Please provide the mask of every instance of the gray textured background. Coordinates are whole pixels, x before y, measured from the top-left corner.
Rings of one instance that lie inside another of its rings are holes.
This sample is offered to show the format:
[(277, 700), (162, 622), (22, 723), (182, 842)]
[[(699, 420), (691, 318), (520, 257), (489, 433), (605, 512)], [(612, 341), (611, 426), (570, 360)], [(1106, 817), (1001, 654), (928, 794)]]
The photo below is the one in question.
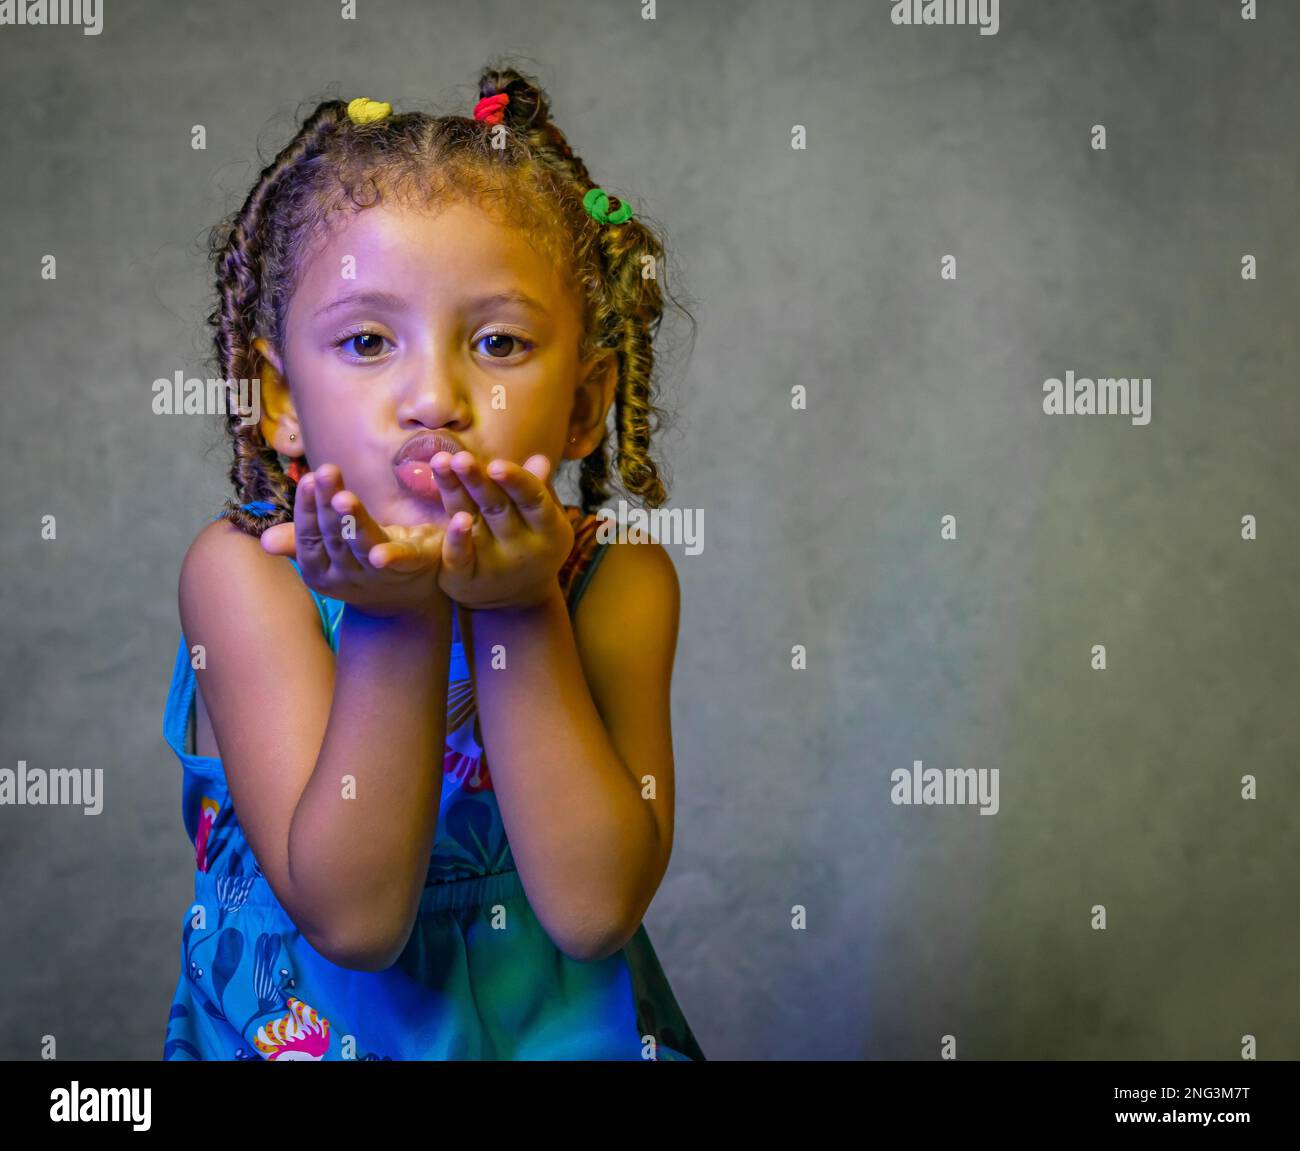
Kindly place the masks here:
[[(960, 1058), (1235, 1058), (1247, 1032), (1265, 1059), (1300, 1057), (1297, 672), (1297, 124), (1300, 5), (1262, 0), (1258, 23), (1241, 22), (1236, 0), (1003, 0), (997, 37), (966, 28), (894, 28), (879, 2), (661, 4), (652, 24), (636, 2), (427, 4), (362, 0), (356, 24), (329, 2), (107, 3), (102, 36), (70, 28), (0, 28), (4, 492), (0, 765), (104, 767), (108, 800), (99, 818), (60, 808), (0, 808), (0, 1057), (33, 1058), (50, 1032), (62, 1058), (159, 1058), (194, 862), (179, 816), (180, 769), (160, 733), (177, 632), (176, 579), (183, 550), (225, 493), (226, 452), (213, 422), (151, 415), (151, 381), (179, 370), (206, 376), (208, 279), (198, 242), (286, 137), (300, 100), (342, 93), (468, 114), (479, 67), (494, 53), (519, 52), (553, 97), (554, 115), (594, 174), (662, 225), (700, 327), (693, 354), (667, 382), (680, 422), (667, 447), (672, 505), (704, 509), (705, 552), (676, 558), (685, 600), (673, 701), (679, 800), (674, 861), (646, 922), (686, 1014), (710, 1058), (937, 1058), (940, 1035), (955, 1034)], [(1043, 415), (1041, 383), (1066, 373), (1153, 377), (1153, 421)], [(891, 806), (889, 772), (912, 764), (1001, 769), (1001, 812)], [(789, 411), (792, 384), (808, 386), (809, 411)], [(809, 670), (789, 670), (792, 644), (809, 646)], [(1107, 644), (1109, 671), (1089, 669), (1092, 644)], [(1092, 124), (1108, 126), (1108, 151), (1088, 148)], [(1259, 777), (1259, 801), (1238, 797), (1244, 773)], [(39, 278), (43, 254), (58, 255), (58, 281)], [(44, 513), (57, 515), (57, 542), (38, 538)], [(1244, 253), (1259, 258), (1257, 283), (1239, 277)], [(192, 124), (207, 125), (208, 150), (190, 150)], [(945, 253), (959, 259), (955, 284), (937, 275)], [(790, 149), (791, 125), (807, 125), (808, 150)], [(938, 518), (951, 513), (960, 537), (941, 542)], [(1259, 540), (1240, 540), (1245, 513), (1258, 516)], [(1089, 929), (1095, 903), (1108, 907), (1108, 931)], [(791, 930), (793, 905), (807, 907), (807, 931)]]

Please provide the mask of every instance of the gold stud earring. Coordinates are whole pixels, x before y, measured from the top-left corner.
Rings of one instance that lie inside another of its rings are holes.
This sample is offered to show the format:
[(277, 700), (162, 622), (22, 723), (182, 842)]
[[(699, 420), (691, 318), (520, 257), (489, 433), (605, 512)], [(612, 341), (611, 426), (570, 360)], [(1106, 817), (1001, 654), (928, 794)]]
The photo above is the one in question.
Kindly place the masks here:
[(290, 438), (289, 436), (290, 441), (295, 441), (297, 438), (296, 433), (291, 433)]

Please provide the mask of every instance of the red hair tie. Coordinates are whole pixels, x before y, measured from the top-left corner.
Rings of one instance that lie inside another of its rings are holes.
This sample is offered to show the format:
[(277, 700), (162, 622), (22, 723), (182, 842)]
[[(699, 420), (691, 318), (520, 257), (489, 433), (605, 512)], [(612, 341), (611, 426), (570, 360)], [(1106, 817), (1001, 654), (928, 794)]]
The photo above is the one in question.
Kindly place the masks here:
[(509, 95), (505, 92), (481, 98), (475, 106), (473, 114), (475, 119), (493, 125), (501, 123), (504, 118), (504, 107), (509, 101)]

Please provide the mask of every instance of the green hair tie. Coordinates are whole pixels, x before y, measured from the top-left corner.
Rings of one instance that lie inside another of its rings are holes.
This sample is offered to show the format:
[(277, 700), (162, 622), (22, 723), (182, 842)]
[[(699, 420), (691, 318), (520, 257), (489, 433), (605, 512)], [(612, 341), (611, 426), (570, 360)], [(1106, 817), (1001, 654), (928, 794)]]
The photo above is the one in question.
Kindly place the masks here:
[(597, 187), (588, 191), (584, 197), (583, 206), (590, 216), (601, 224), (622, 224), (632, 217), (633, 212), (629, 203), (623, 201), (617, 211), (611, 214), (609, 210), (609, 198), (603, 189)]

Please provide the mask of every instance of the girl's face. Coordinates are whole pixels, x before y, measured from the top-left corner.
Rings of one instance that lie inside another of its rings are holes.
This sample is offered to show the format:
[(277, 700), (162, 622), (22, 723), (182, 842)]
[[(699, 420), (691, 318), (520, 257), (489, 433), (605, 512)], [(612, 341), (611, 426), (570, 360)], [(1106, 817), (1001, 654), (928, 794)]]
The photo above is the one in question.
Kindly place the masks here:
[(340, 467), (343, 486), (356, 493), (379, 523), (410, 525), (447, 519), (439, 497), (416, 495), (400, 481), (394, 458), (419, 433), (442, 432), (472, 453), (484, 467), (497, 457), (520, 464), (538, 452), (551, 460), (585, 457), (602, 437), (615, 382), (615, 359), (608, 351), (584, 365), (577, 360), (582, 323), (577, 302), (553, 266), (530, 247), (520, 232), (498, 224), (473, 205), (458, 202), (435, 214), (385, 205), (357, 211), (311, 252), (285, 314), (285, 347), (277, 350), (260, 338), (253, 345), (261, 357), (262, 432), (268, 443), (286, 456), (306, 455), (314, 468), (330, 462)]

